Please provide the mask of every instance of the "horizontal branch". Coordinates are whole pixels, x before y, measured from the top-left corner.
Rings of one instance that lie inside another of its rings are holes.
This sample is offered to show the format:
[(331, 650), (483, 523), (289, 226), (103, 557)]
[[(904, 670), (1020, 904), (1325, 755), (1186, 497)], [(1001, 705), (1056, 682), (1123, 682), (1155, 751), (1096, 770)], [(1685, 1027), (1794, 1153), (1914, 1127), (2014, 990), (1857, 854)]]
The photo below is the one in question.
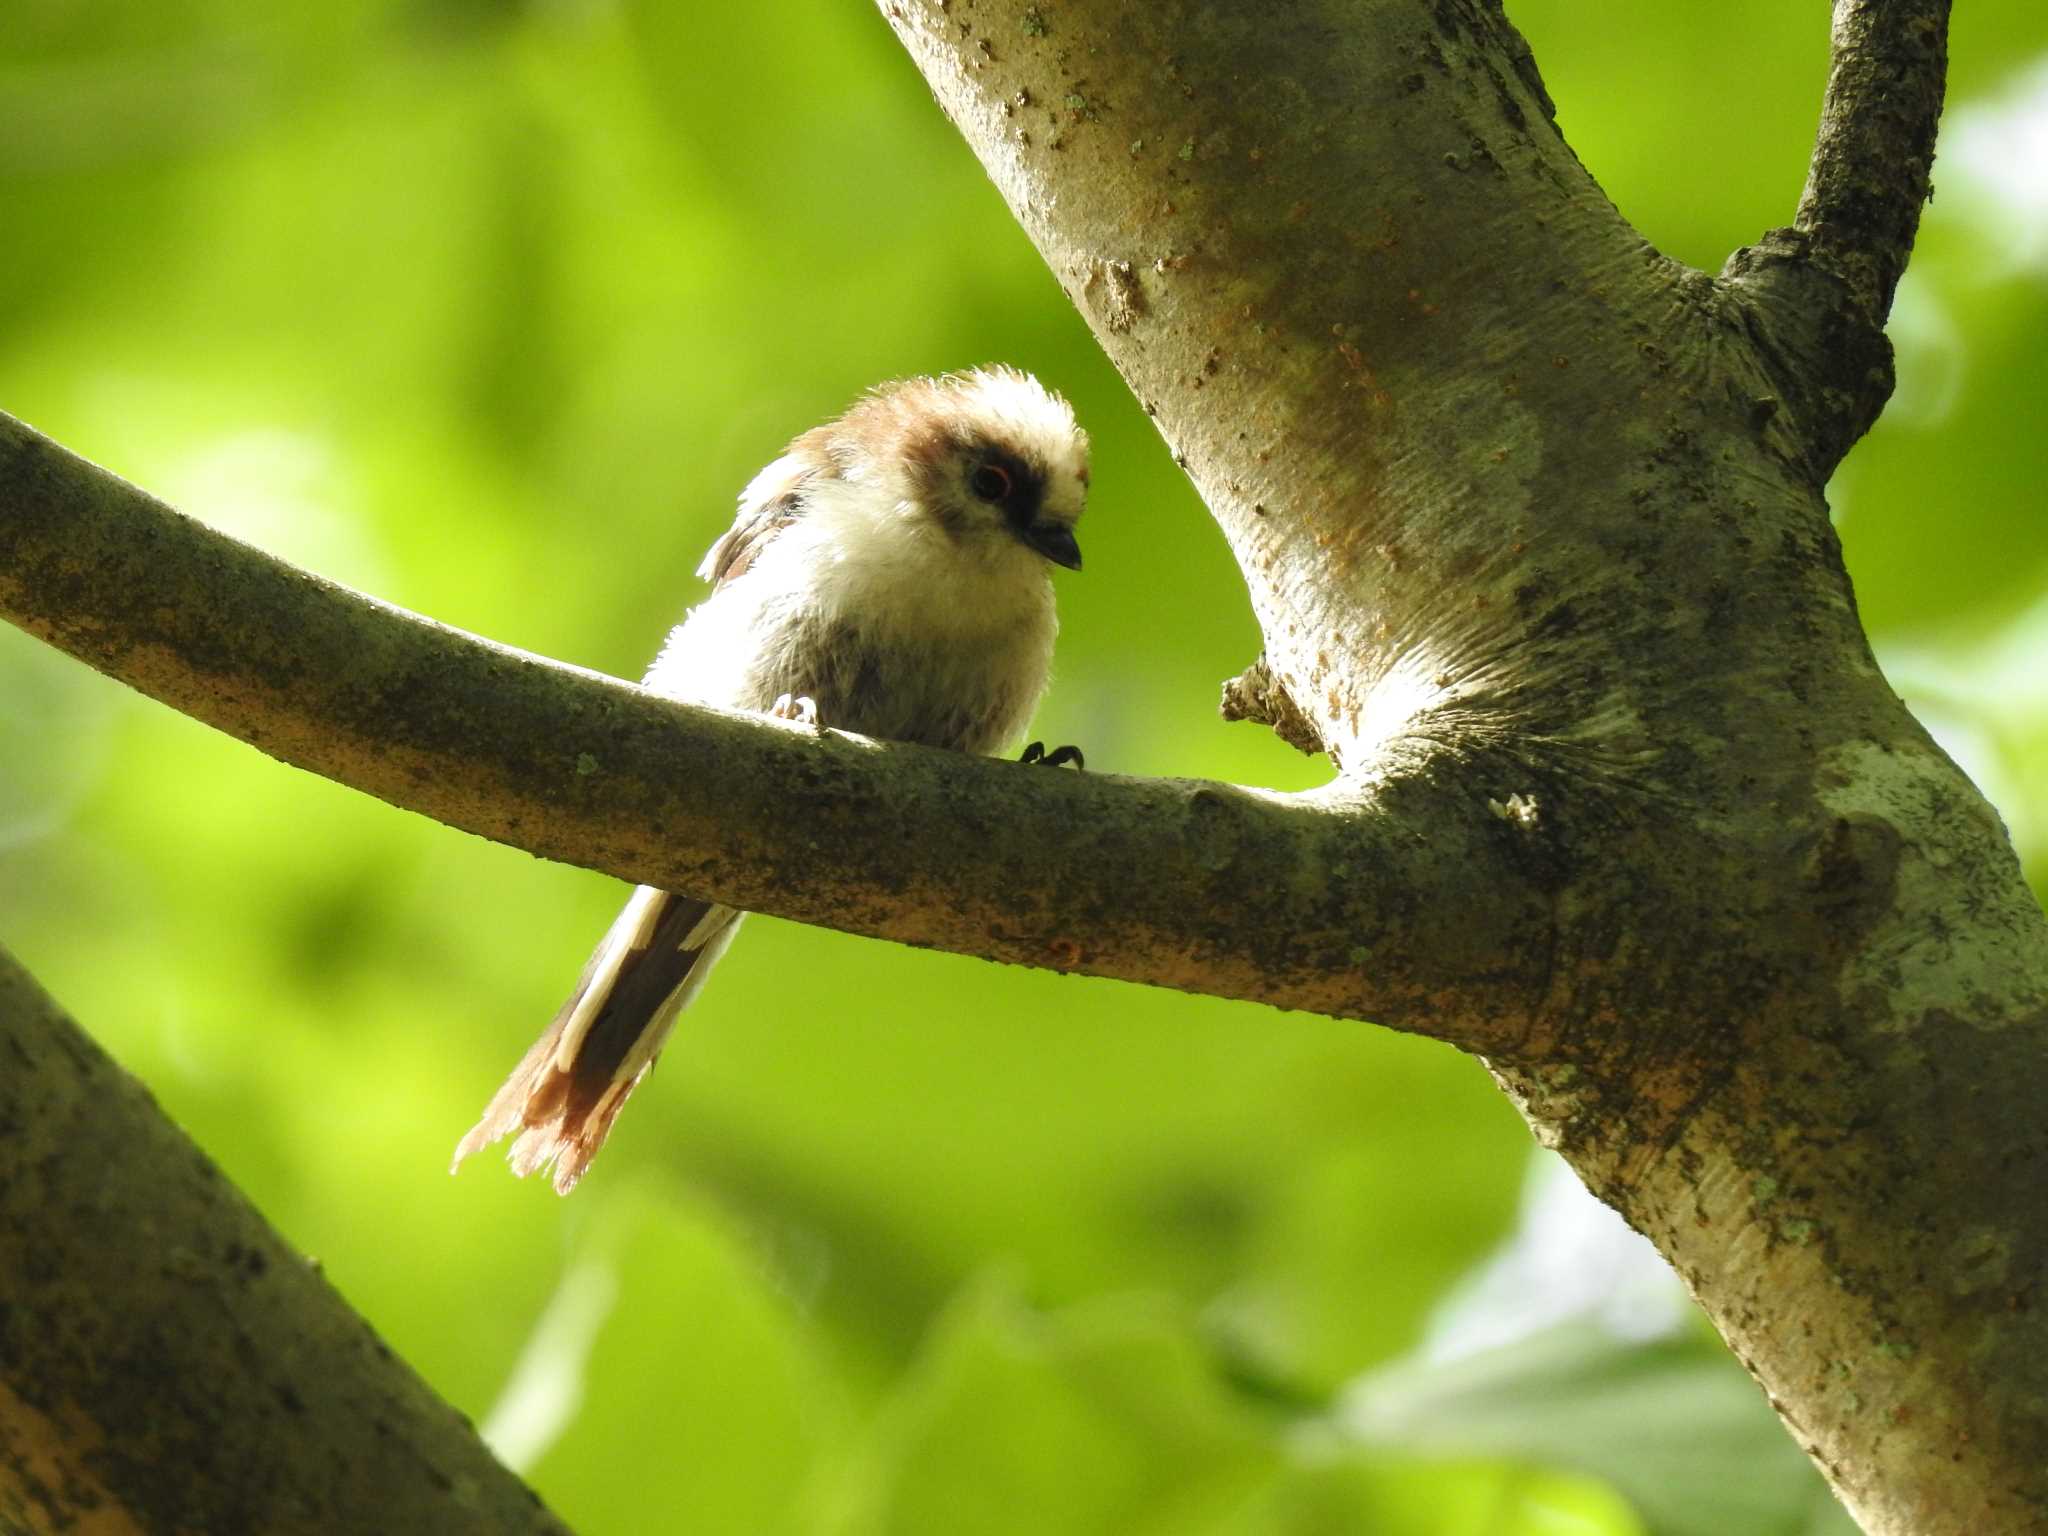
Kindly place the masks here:
[(351, 592), (205, 527), (0, 415), (0, 614), (108, 675), (289, 762), (446, 823), (537, 854), (799, 920), (979, 956), (1402, 1024), (1492, 1050), (1542, 983), (1549, 923), (1547, 900), (1525, 874), (1524, 833), (1488, 806), (1528, 787), (1519, 782), (1451, 784), (1428, 772), (1302, 797), (1208, 783), (1048, 771), (686, 706), (612, 678), (520, 653)]
[(424, 1531), (566, 1536), (566, 1528), (488, 1452), (468, 1423), (394, 1356), (317, 1271), (277, 1235), (135, 1083), (91, 1042), (4, 949), (0, 953), (0, 1123), (8, 1127), (7, 1175), (0, 1184), (0, 1527), (9, 1531)]

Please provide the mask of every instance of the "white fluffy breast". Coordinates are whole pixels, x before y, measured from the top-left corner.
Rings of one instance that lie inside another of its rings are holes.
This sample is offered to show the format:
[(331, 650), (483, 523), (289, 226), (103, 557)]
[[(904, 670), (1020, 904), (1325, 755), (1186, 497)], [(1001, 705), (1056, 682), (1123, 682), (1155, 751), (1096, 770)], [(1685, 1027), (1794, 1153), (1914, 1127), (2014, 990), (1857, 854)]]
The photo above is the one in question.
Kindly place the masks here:
[(887, 472), (871, 467), (863, 478), (815, 480), (805, 488), (803, 511), (763, 546), (744, 573), (719, 588), (675, 629), (645, 680), (660, 692), (729, 708), (764, 710), (784, 692), (814, 697), (824, 724), (867, 734), (982, 752), (998, 750), (1021, 734), (1047, 682), (1057, 622), (1051, 583), (1044, 559), (1014, 538), (962, 538), (920, 512)]

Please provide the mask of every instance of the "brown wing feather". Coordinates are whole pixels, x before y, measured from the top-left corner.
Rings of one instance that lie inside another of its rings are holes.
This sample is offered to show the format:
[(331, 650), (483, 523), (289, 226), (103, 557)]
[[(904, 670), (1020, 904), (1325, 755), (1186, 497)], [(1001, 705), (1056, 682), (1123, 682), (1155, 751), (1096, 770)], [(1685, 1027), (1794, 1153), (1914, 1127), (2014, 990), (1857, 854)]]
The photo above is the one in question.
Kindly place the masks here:
[(827, 461), (812, 442), (823, 434), (819, 428), (795, 440), (785, 454), (758, 474), (743, 493), (733, 526), (714, 543), (699, 568), (699, 576), (721, 586), (743, 574), (763, 547), (803, 511), (803, 491), (807, 482), (826, 470)]

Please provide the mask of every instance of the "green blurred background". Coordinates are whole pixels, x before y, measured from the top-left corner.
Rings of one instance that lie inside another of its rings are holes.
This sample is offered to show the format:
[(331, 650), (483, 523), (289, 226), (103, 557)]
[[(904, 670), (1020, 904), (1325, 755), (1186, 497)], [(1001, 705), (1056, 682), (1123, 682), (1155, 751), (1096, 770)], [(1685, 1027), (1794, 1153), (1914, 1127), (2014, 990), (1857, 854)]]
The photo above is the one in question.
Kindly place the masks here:
[[(1784, 1534), (1841, 1529), (1803, 1463), (1654, 1266), (1572, 1197), (1477, 1066), (1444, 1049), (1359, 1025), (971, 962), (755, 920), (568, 1202), (484, 1159), (449, 1180), (451, 1146), (551, 1012), (624, 892), (614, 881), (479, 842), (275, 763), (0, 631), (0, 935), (374, 1323), (583, 1532)], [(690, 574), (748, 477), (786, 441), (878, 379), (1001, 358), (1034, 370), (1071, 396), (1097, 445), (1086, 576), (1063, 578), (1061, 667), (1037, 734), (1084, 743), (1097, 768), (1306, 786), (1325, 772), (1256, 729), (1216, 721), (1216, 686), (1258, 650), (1231, 559), (1183, 479), (869, 6), (855, 0), (683, 6), (644, 0), (377, 0), (257, 8), (232, 0), (8, 0), (0, 27), (0, 405), (206, 520), (350, 585), (515, 645), (633, 677), (698, 589)], [(1937, 200), (1897, 311), (1900, 395), (1833, 495), (1865, 615), (1891, 676), (2002, 808), (2039, 883), (2048, 756), (2048, 432), (2048, 22), (2036, 0), (1963, 0)], [(1826, 5), (1515, 0), (1577, 151), (1653, 242), (1707, 269), (1794, 208), (1825, 67)]]

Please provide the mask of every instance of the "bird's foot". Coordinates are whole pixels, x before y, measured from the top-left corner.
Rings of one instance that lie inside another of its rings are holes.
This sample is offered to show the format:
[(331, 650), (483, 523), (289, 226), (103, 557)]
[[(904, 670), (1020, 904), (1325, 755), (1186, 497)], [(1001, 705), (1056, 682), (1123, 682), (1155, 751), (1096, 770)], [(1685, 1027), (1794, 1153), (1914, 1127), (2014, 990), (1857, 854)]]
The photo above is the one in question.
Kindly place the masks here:
[(1042, 742), (1035, 741), (1026, 746), (1019, 760), (1025, 764), (1035, 764), (1056, 768), (1072, 764), (1078, 771), (1085, 771), (1085, 760), (1081, 749), (1070, 744), (1058, 746), (1048, 751)]
[(816, 731), (822, 731), (823, 727), (815, 700), (807, 696), (800, 696), (784, 693), (775, 700), (768, 712), (775, 717), (792, 721)]

